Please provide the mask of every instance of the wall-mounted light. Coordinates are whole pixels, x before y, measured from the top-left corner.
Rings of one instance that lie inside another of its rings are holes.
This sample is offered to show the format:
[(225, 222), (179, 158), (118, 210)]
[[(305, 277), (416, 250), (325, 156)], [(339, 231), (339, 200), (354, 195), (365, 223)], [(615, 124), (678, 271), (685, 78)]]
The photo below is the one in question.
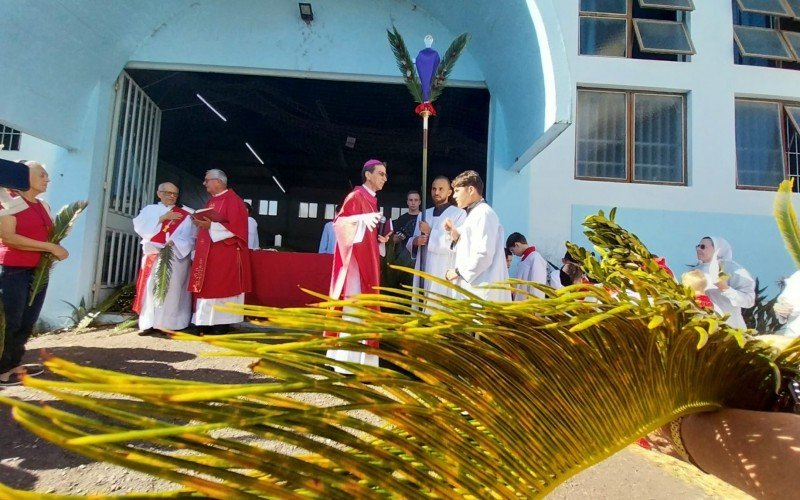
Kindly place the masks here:
[(301, 19), (307, 23), (310, 23), (314, 19), (312, 7), (310, 3), (299, 3), (299, 7)]

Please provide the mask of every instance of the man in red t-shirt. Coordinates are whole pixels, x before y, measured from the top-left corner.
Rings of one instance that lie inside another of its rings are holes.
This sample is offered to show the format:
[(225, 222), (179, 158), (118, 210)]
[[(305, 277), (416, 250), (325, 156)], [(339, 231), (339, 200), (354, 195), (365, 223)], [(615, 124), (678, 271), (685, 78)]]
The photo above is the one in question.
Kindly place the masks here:
[(37, 375), (44, 370), (40, 364), (20, 365), (25, 351), (25, 345), (32, 332), (41, 310), (46, 293), (46, 287), (37, 294), (32, 304), (28, 306), (34, 271), (44, 253), (51, 253), (58, 261), (68, 258), (68, 251), (61, 246), (47, 241), (53, 223), (47, 205), (36, 198), (46, 191), (50, 179), (43, 165), (34, 161), (25, 161), (30, 173), (30, 188), (18, 194), (29, 207), (13, 215), (0, 215), (0, 296), (5, 314), (6, 326), (2, 355), (0, 359), (0, 386), (16, 385), (20, 383), (22, 374)]

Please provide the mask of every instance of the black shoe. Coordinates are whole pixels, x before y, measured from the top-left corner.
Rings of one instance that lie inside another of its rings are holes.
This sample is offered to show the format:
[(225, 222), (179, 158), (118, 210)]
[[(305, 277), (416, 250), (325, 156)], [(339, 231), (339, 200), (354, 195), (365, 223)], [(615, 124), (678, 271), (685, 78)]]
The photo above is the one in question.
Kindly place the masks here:
[(154, 328), (151, 327), (144, 330), (142, 330), (138, 332), (138, 336), (153, 336), (160, 332)]
[(207, 335), (224, 335), (230, 333), (233, 329), (231, 324), (218, 324), (220, 325), (215, 325), (208, 327), (210, 329)]
[(184, 333), (197, 336), (203, 336), (205, 331), (201, 330), (206, 327), (199, 326), (192, 324), (189, 325), (189, 326), (179, 331), (182, 333)]

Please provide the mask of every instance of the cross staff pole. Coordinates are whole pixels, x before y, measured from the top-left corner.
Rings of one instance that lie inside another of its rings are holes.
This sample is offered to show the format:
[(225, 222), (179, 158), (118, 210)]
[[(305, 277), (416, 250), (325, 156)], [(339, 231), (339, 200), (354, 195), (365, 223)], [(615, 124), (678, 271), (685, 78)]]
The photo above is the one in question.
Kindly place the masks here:
[[(430, 113), (427, 109), (420, 112), (423, 119), (423, 138), (422, 161), (422, 180), (421, 199), (422, 205), (421, 218), (421, 222), (425, 222), (427, 206), (427, 180), (428, 158), (428, 120)], [(426, 269), (427, 243), (418, 247), (419, 269), (423, 271)], [(420, 276), (418, 279), (418, 286), (420, 290), (424, 290), (424, 278)]]

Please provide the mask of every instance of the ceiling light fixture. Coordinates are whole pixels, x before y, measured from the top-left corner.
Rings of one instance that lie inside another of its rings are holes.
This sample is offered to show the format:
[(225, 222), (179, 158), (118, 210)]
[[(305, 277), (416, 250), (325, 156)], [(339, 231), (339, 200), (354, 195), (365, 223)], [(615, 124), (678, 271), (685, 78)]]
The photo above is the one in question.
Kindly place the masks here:
[(195, 95), (212, 111), (221, 119), (225, 122), (227, 122), (227, 119), (218, 111), (207, 101), (198, 93)]
[(264, 161), (263, 161), (255, 151), (250, 145), (250, 144), (246, 142), (245, 144), (250, 151), (255, 157), (262, 165), (265, 165)]
[(272, 178), (274, 181), (284, 194), (286, 194), (286, 191), (277, 178), (273, 174)]
[(299, 3), (300, 16), (302, 20), (309, 24), (314, 18), (312, 7), (310, 3)]

